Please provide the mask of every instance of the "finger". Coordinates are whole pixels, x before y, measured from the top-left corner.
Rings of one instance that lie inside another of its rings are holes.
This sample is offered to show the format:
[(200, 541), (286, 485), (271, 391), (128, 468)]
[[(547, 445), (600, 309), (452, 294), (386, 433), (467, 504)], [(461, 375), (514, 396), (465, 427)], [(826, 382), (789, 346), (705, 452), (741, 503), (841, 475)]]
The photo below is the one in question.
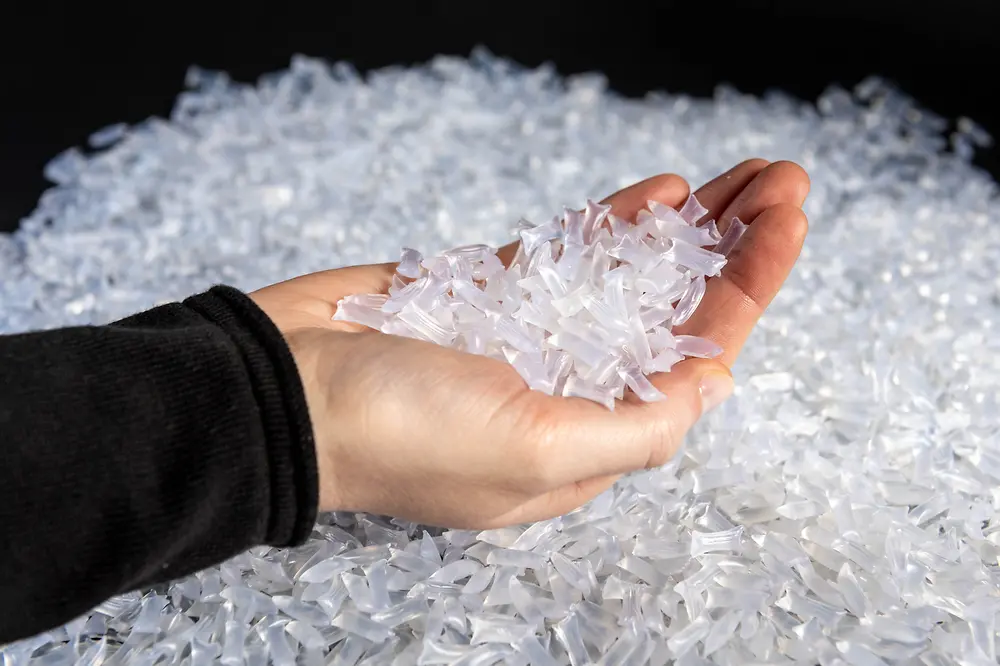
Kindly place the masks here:
[[(649, 200), (657, 201), (672, 207), (679, 207), (689, 195), (690, 189), (688, 184), (682, 177), (672, 174), (665, 174), (652, 177), (634, 184), (611, 195), (600, 202), (612, 206), (611, 213), (624, 219), (632, 221), (641, 209), (645, 208)], [(497, 255), (505, 265), (509, 265), (516, 252), (520, 241), (516, 241), (499, 249)]]
[(731, 396), (735, 385), (728, 367), (716, 359), (689, 358), (674, 366), (670, 372), (653, 374), (648, 377), (653, 386), (666, 396), (665, 400), (654, 402), (644, 402), (629, 391), (619, 411), (649, 434), (645, 454), (645, 468), (653, 468), (666, 464), (676, 453), (687, 433), (701, 417), (717, 407)]
[(742, 221), (749, 223), (754, 220), (769, 207), (781, 203), (788, 203), (801, 207), (809, 193), (810, 181), (806, 172), (797, 164), (786, 161), (780, 161), (769, 165), (758, 173), (749, 184), (744, 186), (716, 219), (720, 232), (725, 233), (733, 217), (737, 217)]
[(717, 359), (731, 367), (754, 327), (787, 278), (801, 250), (808, 227), (807, 218), (800, 208), (787, 204), (779, 204), (768, 209), (753, 222), (730, 256), (731, 260), (720, 277), (709, 280), (703, 301), (690, 320), (674, 332), (681, 334), (694, 335), (711, 339), (723, 348), (723, 355)]
[(696, 198), (709, 212), (704, 218), (709, 219), (715, 219), (720, 230), (724, 232), (728, 225), (724, 229), (721, 219), (726, 210), (769, 164), (765, 159), (755, 158), (743, 162), (700, 187), (695, 193)]
[(533, 461), (531, 476), (543, 479), (548, 488), (558, 488), (584, 479), (621, 474), (664, 464), (680, 446), (686, 433), (707, 409), (714, 408), (732, 392), (732, 379), (727, 367), (715, 360), (689, 359), (676, 365), (670, 373), (655, 375), (649, 379), (668, 397), (660, 402), (619, 401), (614, 412), (583, 399), (542, 397), (538, 404), (545, 414), (535, 421), (541, 425), (534, 434), (524, 438), (524, 445), (536, 448), (524, 458)]
[(632, 222), (639, 211), (647, 207), (648, 201), (652, 200), (660, 202), (673, 207), (677, 207), (683, 204), (690, 192), (690, 188), (686, 180), (676, 174), (665, 174), (652, 177), (625, 188), (605, 198), (601, 203), (612, 205), (611, 213)]
[(751, 331), (790, 273), (800, 253), (808, 228), (808, 221), (800, 207), (808, 193), (809, 181), (804, 171), (792, 163), (780, 162), (765, 169), (726, 209), (723, 216), (731, 220), (734, 216), (751, 222), (747, 232), (729, 256), (729, 261), (720, 276), (709, 280), (704, 298), (690, 320), (677, 329), (677, 333), (709, 338), (724, 348), (724, 353), (720, 360), (730, 366), (734, 362)]
[(547, 520), (570, 512), (584, 505), (612, 487), (620, 477), (619, 475), (609, 475), (567, 484), (555, 490), (542, 494), (491, 520), (487, 529)]

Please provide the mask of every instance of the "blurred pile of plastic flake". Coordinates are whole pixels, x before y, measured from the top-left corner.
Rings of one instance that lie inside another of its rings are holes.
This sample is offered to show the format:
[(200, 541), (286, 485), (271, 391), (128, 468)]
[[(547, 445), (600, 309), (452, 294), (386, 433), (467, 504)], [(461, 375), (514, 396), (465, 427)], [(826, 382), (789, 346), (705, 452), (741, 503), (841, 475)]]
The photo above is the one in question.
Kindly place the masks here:
[[(580, 218), (520, 231), (540, 246), (535, 275), (476, 282), (476, 271), (499, 277), (494, 255), (472, 246), (455, 270), (473, 270), (472, 283), (502, 291), (460, 296), (451, 329), (427, 324), (402, 282), (436, 283), (448, 248), (509, 242), (509, 224), (522, 215), (537, 220), (589, 197), (671, 170), (698, 185), (751, 155), (802, 163), (813, 179), (806, 211), (813, 222), (797, 271), (761, 322), (734, 369), (738, 393), (689, 434), (686, 448), (666, 467), (633, 476), (580, 510), (536, 525), (482, 532), (428, 533), (417, 526), (370, 516), (324, 515), (308, 545), (293, 550), (254, 549), (224, 564), (152, 591), (118, 597), (59, 629), (0, 649), (5, 664), (997, 664), (997, 611), (1000, 610), (1000, 225), (996, 224), (998, 188), (971, 160), (972, 147), (989, 142), (974, 124), (963, 120), (951, 136), (947, 123), (873, 78), (852, 91), (830, 88), (814, 105), (774, 93), (758, 98), (721, 88), (712, 100), (657, 93), (641, 100), (621, 99), (597, 75), (562, 79), (550, 68), (527, 70), (477, 51), (471, 59), (438, 58), (424, 68), (394, 68), (361, 77), (346, 66), (294, 59), (291, 69), (249, 86), (195, 69), (171, 119), (113, 127), (94, 135), (95, 153), (70, 150), (47, 167), (55, 184), (15, 236), (0, 236), (0, 331), (103, 322), (222, 282), (250, 290), (303, 272), (399, 258), (399, 247), (422, 248), (429, 266), (406, 253), (397, 290), (383, 304), (358, 301), (372, 322), (398, 332), (433, 336), (468, 323), (483, 313), (505, 322), (503, 342), (465, 334), (461, 345), (492, 354), (504, 347), (529, 383), (545, 391), (556, 375), (558, 350), (582, 359), (592, 346), (549, 344), (541, 362), (535, 347), (583, 322), (639, 340), (646, 332), (666, 330), (686, 312), (671, 296), (635, 289), (643, 273), (623, 252), (653, 248), (664, 232), (628, 243), (610, 218), (601, 225), (612, 241), (583, 236), (580, 266), (633, 266), (561, 305), (583, 308), (552, 321), (573, 282), (562, 269)], [(635, 370), (670, 362), (666, 334), (646, 335), (650, 351), (593, 397), (638, 380)], [(667, 225), (705, 250), (706, 263), (717, 232), (707, 225)], [(713, 265), (686, 266), (676, 288), (692, 300)], [(561, 382), (594, 391), (596, 375)], [(531, 294), (509, 305), (526, 315), (515, 321), (504, 295)], [(607, 307), (630, 285), (624, 312)], [(603, 213), (593, 205), (583, 211), (589, 224)], [(541, 318), (525, 329), (509, 324)]]

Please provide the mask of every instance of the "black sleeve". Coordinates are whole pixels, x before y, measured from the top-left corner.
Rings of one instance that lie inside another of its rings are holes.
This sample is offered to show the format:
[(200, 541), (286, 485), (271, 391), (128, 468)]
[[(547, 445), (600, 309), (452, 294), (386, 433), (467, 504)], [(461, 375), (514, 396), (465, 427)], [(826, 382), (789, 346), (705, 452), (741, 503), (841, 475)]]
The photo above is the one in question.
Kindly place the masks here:
[(47, 630), (81, 614), (110, 596), (189, 574), (237, 554), (254, 545), (292, 546), (306, 539), (317, 515), (318, 485), (312, 428), (295, 361), (277, 328), (247, 296), (229, 287), (218, 287), (184, 302), (162, 306), (107, 326), (72, 328), (0, 337), (0, 609), (0, 644)]

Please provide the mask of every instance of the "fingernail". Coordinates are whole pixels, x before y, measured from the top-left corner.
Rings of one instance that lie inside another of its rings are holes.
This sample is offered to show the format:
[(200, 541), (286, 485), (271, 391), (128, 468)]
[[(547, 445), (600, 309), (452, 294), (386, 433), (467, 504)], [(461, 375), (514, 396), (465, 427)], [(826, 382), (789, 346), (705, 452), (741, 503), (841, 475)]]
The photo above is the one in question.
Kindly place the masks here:
[(699, 387), (702, 400), (702, 413), (706, 414), (720, 405), (724, 402), (732, 395), (734, 388), (734, 384), (732, 378), (728, 375), (720, 373), (710, 373), (703, 377)]

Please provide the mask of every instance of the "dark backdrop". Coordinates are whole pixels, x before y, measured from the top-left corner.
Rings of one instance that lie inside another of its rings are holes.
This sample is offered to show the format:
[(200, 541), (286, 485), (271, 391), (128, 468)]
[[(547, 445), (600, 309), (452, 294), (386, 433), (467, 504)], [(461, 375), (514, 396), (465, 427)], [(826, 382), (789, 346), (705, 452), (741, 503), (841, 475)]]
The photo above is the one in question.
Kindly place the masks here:
[[(417, 2), (327, 0), (322, 3), (239, 3), (138, 3), (94, 10), (93, 3), (22, 3), (0, 10), (0, 230), (10, 229), (30, 210), (45, 186), (40, 170), (47, 160), (66, 147), (83, 143), (91, 131), (117, 121), (133, 122), (168, 113), (189, 63), (228, 70), (240, 80), (285, 67), (294, 52), (352, 61), (362, 69), (425, 60), (437, 53), (467, 54), (476, 43), (530, 65), (552, 60), (563, 72), (604, 70), (615, 89), (632, 96), (656, 88), (707, 94), (722, 80), (754, 93), (775, 86), (812, 99), (830, 82), (852, 85), (871, 72), (892, 78), (930, 107), (948, 116), (969, 115), (1000, 135), (998, 103), (992, 103), (1000, 48), (993, 44), (1000, 21), (1000, 3), (987, 0), (930, 1), (826, 0), (605, 2), (541, 0), (505, 3), (480, 0)], [(997, 150), (979, 156), (980, 163), (1000, 176)]]

